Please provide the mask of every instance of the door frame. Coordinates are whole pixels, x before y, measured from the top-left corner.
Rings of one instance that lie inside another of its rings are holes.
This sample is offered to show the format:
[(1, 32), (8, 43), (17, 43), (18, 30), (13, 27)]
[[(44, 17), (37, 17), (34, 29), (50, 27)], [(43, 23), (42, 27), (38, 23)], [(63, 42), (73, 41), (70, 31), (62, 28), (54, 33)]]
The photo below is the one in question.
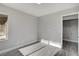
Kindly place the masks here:
[[(62, 30), (61, 28), (62, 32), (62, 38), (61, 42), (62, 42), (61, 48), (63, 48), (63, 17), (66, 16), (70, 15), (79, 14), (79, 13), (79, 12), (73, 12), (71, 13), (67, 13), (62, 15), (61, 17), (62, 25)], [(79, 15), (78, 16), (78, 23), (79, 21)], [(79, 27), (77, 28), (79, 29)], [(79, 32), (79, 30), (77, 31)], [(79, 35), (79, 34), (78, 33), (78, 35)]]

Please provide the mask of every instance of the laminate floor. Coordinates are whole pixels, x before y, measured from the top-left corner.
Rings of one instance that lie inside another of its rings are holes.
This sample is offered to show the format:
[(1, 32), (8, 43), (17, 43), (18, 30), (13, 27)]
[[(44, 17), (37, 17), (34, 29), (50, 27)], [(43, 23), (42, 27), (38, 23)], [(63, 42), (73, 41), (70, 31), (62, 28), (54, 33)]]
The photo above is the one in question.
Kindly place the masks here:
[(62, 49), (58, 52), (57, 52), (55, 56), (78, 56), (78, 43), (69, 42), (67, 41), (63, 41), (63, 49)]
[[(60, 48), (54, 47), (55, 46), (46, 45), (46, 46), (28, 55), (29, 56), (54, 56), (59, 50), (60, 52)], [(1, 56), (23, 56), (22, 53), (18, 50), (25, 47), (29, 47), (28, 46), (24, 46), (20, 48), (14, 50), (0, 55)], [(23, 52), (27, 52), (29, 50), (27, 49)], [(32, 48), (31, 48), (29, 49), (34, 49)], [(36, 47), (38, 48), (37, 45)], [(35, 42), (35, 44), (36, 44), (36, 43)], [(36, 49), (36, 48), (35, 47), (35, 49)], [(26, 56), (27, 56), (27, 55), (26, 54)]]
[[(55, 48), (57, 47), (49, 46), (49, 45), (44, 48), (40, 49), (40, 50), (35, 52), (28, 56), (55, 56), (53, 55), (58, 56), (77, 56), (78, 54), (78, 44), (76, 43), (65, 41), (63, 41), (63, 49)], [(0, 56), (23, 56), (19, 51), (18, 49), (20, 48), (16, 49), (12, 51), (2, 54), (0, 54)], [(23, 47), (25, 47), (24, 45)], [(21, 46), (21, 48), (22, 48), (22, 47)]]
[(36, 42), (26, 45), (23, 46), (13, 50), (2, 54), (0, 54), (0, 56), (23, 56), (19, 51), (18, 49), (25, 47), (27, 47), (34, 44), (38, 43), (40, 42)]
[(60, 52), (60, 48), (49, 45), (47, 45), (47, 46), (43, 48), (38, 51), (35, 52), (28, 56), (54, 56), (59, 50)]

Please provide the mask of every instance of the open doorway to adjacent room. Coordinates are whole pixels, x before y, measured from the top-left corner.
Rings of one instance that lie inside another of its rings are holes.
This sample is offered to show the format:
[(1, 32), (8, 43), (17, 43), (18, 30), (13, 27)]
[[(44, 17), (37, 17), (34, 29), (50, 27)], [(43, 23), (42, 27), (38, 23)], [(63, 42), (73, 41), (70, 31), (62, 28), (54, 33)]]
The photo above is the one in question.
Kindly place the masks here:
[(63, 45), (62, 47), (64, 51), (63, 55), (64, 54), (68, 56), (77, 56), (78, 54), (78, 14), (73, 14), (75, 15), (71, 15), (63, 16)]

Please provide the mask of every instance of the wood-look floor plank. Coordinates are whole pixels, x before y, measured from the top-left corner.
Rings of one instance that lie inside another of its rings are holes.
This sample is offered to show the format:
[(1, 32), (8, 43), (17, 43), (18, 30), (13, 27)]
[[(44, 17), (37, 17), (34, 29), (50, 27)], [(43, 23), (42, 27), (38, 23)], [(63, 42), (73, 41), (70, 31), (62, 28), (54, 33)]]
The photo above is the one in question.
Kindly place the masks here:
[(61, 49), (53, 46), (47, 45), (46, 47), (30, 55), (31, 56), (53, 56)]

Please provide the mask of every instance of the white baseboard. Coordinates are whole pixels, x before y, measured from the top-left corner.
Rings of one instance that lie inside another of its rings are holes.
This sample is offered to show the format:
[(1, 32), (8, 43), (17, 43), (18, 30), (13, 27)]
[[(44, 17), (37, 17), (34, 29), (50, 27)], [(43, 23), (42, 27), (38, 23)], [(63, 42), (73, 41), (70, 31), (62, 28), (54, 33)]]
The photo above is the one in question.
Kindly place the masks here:
[(46, 44), (49, 45), (54, 46), (60, 48), (62, 48), (62, 44), (61, 46), (62, 43), (59, 43), (47, 40), (43, 39), (41, 39), (41, 42)]
[(32, 43), (37, 42), (37, 40), (32, 40), (34, 41), (31, 41), (26, 44), (26, 42), (24, 43), (18, 44), (17, 46), (10, 48), (0, 51), (0, 54), (2, 54), (13, 50), (21, 47)]
[(63, 39), (66, 41), (77, 43), (78, 43), (78, 42), (70, 40)]
[(62, 48), (62, 45), (60, 43), (49, 41), (49, 45), (60, 48)]

